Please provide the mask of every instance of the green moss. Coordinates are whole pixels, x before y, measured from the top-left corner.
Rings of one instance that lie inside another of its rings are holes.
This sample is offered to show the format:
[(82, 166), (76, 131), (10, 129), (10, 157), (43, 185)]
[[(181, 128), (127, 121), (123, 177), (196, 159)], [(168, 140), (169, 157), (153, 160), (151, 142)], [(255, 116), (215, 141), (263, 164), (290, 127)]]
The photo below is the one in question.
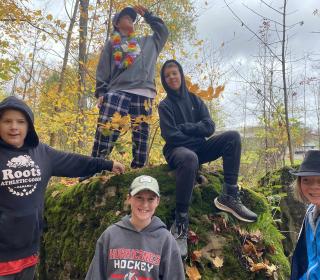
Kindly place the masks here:
[[(88, 267), (94, 254), (95, 244), (102, 232), (111, 224), (119, 220), (126, 212), (124, 205), (129, 185), (136, 176), (146, 174), (157, 178), (161, 189), (161, 202), (156, 213), (169, 227), (173, 221), (175, 202), (175, 179), (168, 175), (169, 168), (165, 165), (152, 168), (147, 168), (112, 177), (105, 183), (94, 177), (88, 184), (79, 184), (72, 187), (66, 187), (60, 184), (48, 189), (46, 196), (46, 207), (45, 216), (48, 223), (44, 233), (41, 251), (40, 279), (84, 279)], [(213, 225), (216, 221), (217, 217), (221, 217), (218, 210), (214, 207), (213, 200), (221, 191), (223, 179), (223, 175), (219, 174), (206, 174), (209, 181), (207, 185), (194, 188), (190, 212), (190, 228), (198, 235), (199, 239), (197, 243), (189, 245), (190, 254), (193, 250), (199, 250), (208, 244), (209, 234), (219, 234), (228, 239), (223, 252), (224, 264), (220, 269), (214, 268), (211, 262), (203, 259), (198, 265), (203, 279), (224, 279), (240, 280), (247, 279), (264, 279), (261, 275), (250, 272), (241, 258), (241, 241), (238, 235), (232, 228), (238, 226), (249, 231), (261, 230), (265, 246), (271, 244), (277, 249), (275, 254), (266, 256), (269, 261), (279, 266), (280, 279), (288, 279), (288, 262), (283, 253), (281, 242), (282, 236), (276, 228), (273, 221), (270, 207), (263, 195), (246, 189), (243, 190), (242, 201), (260, 215), (257, 223), (249, 224), (241, 223), (228, 214), (223, 214), (227, 221), (228, 229), (219, 233), (213, 233)]]

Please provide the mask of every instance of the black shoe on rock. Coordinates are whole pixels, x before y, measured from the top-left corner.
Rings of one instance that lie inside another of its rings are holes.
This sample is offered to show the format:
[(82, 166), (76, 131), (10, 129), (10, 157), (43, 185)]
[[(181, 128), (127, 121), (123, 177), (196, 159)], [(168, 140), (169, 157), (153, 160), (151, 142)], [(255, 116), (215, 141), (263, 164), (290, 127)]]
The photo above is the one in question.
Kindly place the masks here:
[(230, 213), (238, 219), (245, 222), (253, 222), (257, 221), (257, 215), (252, 211), (242, 204), (239, 193), (238, 188), (234, 186), (225, 184), (224, 189), (222, 194), (216, 198), (215, 197), (214, 203), (217, 208), (223, 211), (229, 212)]
[(177, 215), (176, 213), (176, 218), (170, 229), (171, 234), (173, 235), (178, 245), (180, 252), (182, 258), (186, 258), (188, 253), (188, 247), (187, 243), (188, 235), (188, 223), (189, 225), (188, 218), (188, 213), (178, 213)]

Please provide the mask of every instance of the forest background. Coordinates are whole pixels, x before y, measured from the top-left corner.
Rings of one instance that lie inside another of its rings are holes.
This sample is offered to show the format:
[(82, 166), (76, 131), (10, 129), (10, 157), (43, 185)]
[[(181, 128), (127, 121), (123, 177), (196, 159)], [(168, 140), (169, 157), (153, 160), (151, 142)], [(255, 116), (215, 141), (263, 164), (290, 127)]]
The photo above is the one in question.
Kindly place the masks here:
[[(153, 116), (147, 120), (151, 126), (149, 160), (147, 165), (157, 165), (165, 162), (161, 152), (164, 142), (160, 135), (157, 107), (165, 95), (160, 83), (159, 74), (160, 67), (166, 59), (175, 58), (182, 64), (189, 78), (189, 88), (204, 99), (216, 124), (218, 133), (232, 128), (241, 132), (243, 145), (241, 171), (243, 183), (250, 183), (265, 173), (286, 165), (294, 165), (306, 149), (320, 147), (320, 61), (317, 47), (320, 43), (320, 5), (314, 0), (301, 1), (295, 0), (250, 0), (245, 1), (209, 0), (142, 0), (138, 1), (104, 0), (7, 0), (0, 2), (0, 98), (10, 95), (17, 95), (27, 102), (35, 113), (36, 127), (42, 141), (56, 148), (89, 155), (91, 151), (98, 113), (94, 96), (96, 67), (103, 44), (112, 32), (111, 20), (114, 13), (126, 6), (138, 4), (144, 5), (164, 20), (170, 31), (169, 39), (158, 60), (156, 81), (158, 92), (153, 107)], [(128, 165), (131, 160), (131, 125), (127, 119), (116, 116), (105, 129), (106, 135), (112, 129), (122, 128), (121, 138), (117, 142), (111, 158), (124, 162)], [(140, 35), (152, 33), (140, 17), (136, 24), (136, 30)]]

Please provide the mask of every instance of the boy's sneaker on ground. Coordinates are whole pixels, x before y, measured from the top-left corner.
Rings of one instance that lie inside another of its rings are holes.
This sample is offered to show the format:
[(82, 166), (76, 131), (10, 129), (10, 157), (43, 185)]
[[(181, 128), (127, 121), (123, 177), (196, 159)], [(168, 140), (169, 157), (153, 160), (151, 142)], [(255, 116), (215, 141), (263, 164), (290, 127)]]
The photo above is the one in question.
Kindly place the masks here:
[(230, 213), (236, 217), (238, 219), (245, 222), (255, 222), (257, 219), (257, 215), (252, 211), (242, 204), (241, 200), (240, 199), (239, 194), (234, 195), (234, 196), (226, 194), (221, 194), (221, 195), (216, 198), (215, 198), (214, 202), (215, 206), (219, 209)]
[(178, 245), (180, 252), (182, 258), (186, 258), (188, 253), (188, 247), (187, 243), (188, 235), (188, 214), (186, 213), (179, 213), (181, 214), (176, 215), (176, 219), (170, 229), (171, 234), (174, 236)]

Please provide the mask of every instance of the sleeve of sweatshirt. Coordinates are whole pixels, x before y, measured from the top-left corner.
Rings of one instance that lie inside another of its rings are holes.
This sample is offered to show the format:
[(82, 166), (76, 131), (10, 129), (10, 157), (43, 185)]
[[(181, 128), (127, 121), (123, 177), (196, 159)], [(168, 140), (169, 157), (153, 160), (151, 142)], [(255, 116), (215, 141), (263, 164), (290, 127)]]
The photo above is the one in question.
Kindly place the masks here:
[(154, 33), (152, 37), (154, 41), (158, 52), (160, 53), (160, 52), (164, 46), (168, 38), (169, 34), (168, 28), (166, 26), (162, 19), (151, 14), (153, 13), (150, 12), (146, 12), (144, 16), (145, 21), (149, 24)]
[(52, 170), (52, 176), (65, 177), (74, 177), (89, 176), (94, 174), (103, 170), (107, 170), (111, 171), (113, 166), (113, 161), (105, 160), (101, 158), (96, 158), (73, 153), (69, 153), (58, 151), (48, 146), (46, 146), (48, 157), (50, 161)]
[(111, 47), (111, 43), (110, 41), (106, 41), (100, 56), (99, 62), (96, 71), (96, 84), (95, 97), (97, 98), (104, 95), (108, 90), (108, 86), (110, 81), (111, 69), (112, 51)]
[(104, 236), (102, 235), (98, 240), (96, 244), (95, 253), (88, 270), (85, 280), (103, 280), (107, 279), (107, 259), (108, 261), (107, 254), (107, 249), (105, 245), (106, 244), (107, 244)]
[(187, 135), (180, 130), (176, 124), (173, 113), (169, 107), (165, 103), (161, 103), (158, 110), (159, 114), (161, 134), (164, 139), (169, 145), (178, 147), (181, 146), (188, 148), (193, 148), (196, 146), (200, 145), (205, 141), (203, 137), (191, 136)]
[(195, 123), (191, 123), (189, 122), (182, 124), (179, 125), (179, 128), (186, 134), (192, 136), (197, 136), (208, 137), (212, 135), (214, 133), (215, 129), (215, 124), (211, 118), (207, 107), (202, 100), (198, 99), (198, 105), (199, 117), (200, 121)]
[(173, 236), (168, 234), (168, 239), (161, 258), (160, 269), (160, 275), (159, 279), (166, 280), (184, 280), (185, 278), (185, 274), (181, 257), (179, 249), (175, 239), (174, 240)]

